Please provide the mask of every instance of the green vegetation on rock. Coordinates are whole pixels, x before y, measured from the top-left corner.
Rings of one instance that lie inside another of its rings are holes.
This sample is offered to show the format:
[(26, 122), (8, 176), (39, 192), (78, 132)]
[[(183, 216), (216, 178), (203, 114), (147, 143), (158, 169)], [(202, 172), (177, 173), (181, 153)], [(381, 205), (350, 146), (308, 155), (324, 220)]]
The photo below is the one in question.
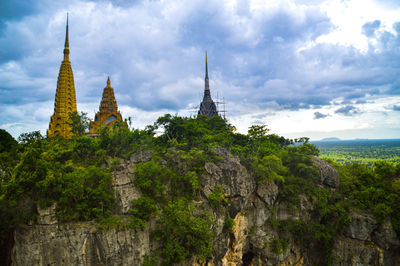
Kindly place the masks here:
[[(213, 185), (207, 197), (203, 190), (202, 179), (206, 173), (206, 164), (219, 164), (223, 159), (216, 150), (220, 149), (237, 157), (258, 186), (274, 183), (279, 189), (275, 205), (284, 204), (289, 208), (298, 209), (303, 198), (313, 206), (309, 219), (277, 220), (276, 206), (270, 208), (269, 226), (278, 231), (280, 235), (265, 243), (265, 247), (277, 254), (284, 253), (292, 242), (321, 253), (321, 264), (330, 264), (333, 260), (332, 251), (335, 237), (339, 235), (351, 221), (350, 211), (364, 210), (373, 213), (378, 223), (390, 218), (396, 232), (400, 235), (400, 164), (378, 161), (371, 166), (363, 164), (340, 165), (330, 160), (339, 173), (340, 186), (334, 189), (321, 185), (321, 174), (315, 162), (320, 151), (305, 138), (290, 140), (270, 133), (266, 126), (251, 126), (247, 134), (236, 133), (235, 128), (220, 117), (207, 118), (203, 116), (192, 118), (165, 115), (144, 130), (131, 130), (124, 127), (102, 128), (97, 139), (84, 136), (85, 114), (75, 114), (72, 120), (75, 136), (69, 140), (58, 138), (46, 138), (35, 132), (23, 134), (17, 142), (5, 132), (0, 133), (5, 136), (0, 144), (0, 232), (1, 256), (6, 257), (12, 230), (22, 223), (35, 223), (38, 215), (37, 205), (43, 208), (56, 205), (57, 220), (61, 222), (97, 220), (101, 228), (106, 229), (111, 226), (141, 230), (149, 229), (159, 244), (146, 257), (144, 265), (168, 265), (185, 262), (193, 256), (205, 260), (213, 254), (216, 222), (213, 212), (222, 211), (224, 216), (223, 225), (225, 234), (232, 233), (235, 227), (235, 221), (226, 208), (232, 202), (221, 184)], [(132, 201), (126, 219), (116, 212), (116, 202), (112, 182), (113, 171), (117, 171), (121, 162), (142, 151), (151, 151), (151, 157), (147, 160), (134, 165), (133, 184), (140, 193), (140, 197)], [(162, 130), (162, 134), (156, 135), (156, 130)]]

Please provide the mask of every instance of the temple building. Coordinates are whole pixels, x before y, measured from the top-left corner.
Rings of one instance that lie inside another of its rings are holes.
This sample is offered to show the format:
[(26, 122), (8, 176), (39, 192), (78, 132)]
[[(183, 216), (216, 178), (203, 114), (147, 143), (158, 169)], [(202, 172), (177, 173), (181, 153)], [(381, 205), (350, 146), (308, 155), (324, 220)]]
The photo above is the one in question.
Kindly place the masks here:
[(63, 60), (60, 68), (57, 82), (57, 86), (55, 98), (54, 109), (54, 113), (51, 118), (47, 132), (48, 137), (59, 135), (65, 138), (70, 138), (72, 135), (71, 129), (68, 123), (70, 114), (77, 111), (76, 98), (73, 74), (70, 61), (69, 60), (69, 54), (68, 23), (68, 17), (67, 15), (66, 32), (64, 52), (64, 60)]
[(203, 99), (200, 105), (200, 108), (198, 112), (199, 115), (203, 115), (208, 117), (209, 118), (213, 116), (218, 116), (218, 112), (216, 106), (216, 105), (212, 99), (211, 96), (209, 85), (208, 71), (207, 52), (206, 53), (206, 57), (205, 68), (206, 66), (205, 73), (205, 83), (204, 94)]
[(126, 127), (127, 127), (127, 123), (123, 121), (122, 117), (118, 109), (117, 103), (115, 99), (113, 87), (112, 89), (110, 79), (108, 76), (106, 88), (105, 86), (104, 91), (103, 89), (102, 99), (100, 103), (99, 111), (95, 115), (94, 121), (90, 121), (90, 133), (96, 133), (99, 128), (103, 126), (111, 127), (117, 122)]

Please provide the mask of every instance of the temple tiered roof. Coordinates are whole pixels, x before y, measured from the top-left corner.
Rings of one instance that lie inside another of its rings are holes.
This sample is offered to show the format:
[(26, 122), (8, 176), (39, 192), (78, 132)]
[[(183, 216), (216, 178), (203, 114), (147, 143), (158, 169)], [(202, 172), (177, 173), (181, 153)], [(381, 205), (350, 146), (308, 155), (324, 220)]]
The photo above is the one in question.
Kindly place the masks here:
[(111, 82), (109, 77), (108, 77), (106, 86), (103, 90), (102, 99), (100, 103), (99, 112), (96, 113), (94, 121), (90, 122), (90, 133), (96, 133), (100, 126), (104, 126), (111, 127), (117, 122), (121, 123), (122, 126), (128, 126), (123, 120), (121, 115), (118, 109), (117, 103), (114, 94), (114, 90), (111, 86)]
[(72, 135), (71, 129), (69, 125), (69, 115), (74, 112), (77, 112), (76, 98), (73, 74), (70, 61), (69, 60), (69, 47), (68, 24), (68, 17), (67, 15), (66, 32), (64, 51), (64, 60), (63, 60), (59, 71), (54, 107), (54, 113), (51, 118), (47, 132), (48, 137), (59, 135), (65, 138), (70, 138)]
[(206, 54), (206, 60), (205, 65), (206, 69), (205, 70), (205, 83), (204, 94), (203, 99), (200, 105), (200, 110), (199, 108), (198, 114), (203, 115), (208, 117), (217, 116), (218, 112), (215, 104), (211, 97), (210, 89), (209, 87), (208, 68), (207, 55), (207, 51)]

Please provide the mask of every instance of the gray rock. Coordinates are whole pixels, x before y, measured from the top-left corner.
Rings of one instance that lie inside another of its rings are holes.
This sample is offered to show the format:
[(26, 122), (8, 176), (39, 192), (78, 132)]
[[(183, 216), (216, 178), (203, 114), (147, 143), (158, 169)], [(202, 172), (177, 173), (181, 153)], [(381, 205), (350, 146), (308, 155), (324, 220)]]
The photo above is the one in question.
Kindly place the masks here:
[(139, 151), (132, 154), (129, 160), (130, 162), (134, 164), (148, 161), (150, 160), (153, 153), (153, 151), (151, 150), (139, 150)]
[(276, 206), (276, 212), (275, 219), (279, 220), (280, 221), (291, 219), (296, 220), (300, 219), (300, 212), (298, 208), (293, 206), (289, 206), (286, 204), (282, 203)]
[(337, 266), (342, 265), (379, 265), (384, 265), (383, 261), (384, 259), (384, 253), (376, 246), (367, 244), (363, 241), (355, 239), (351, 239), (344, 237), (340, 237), (335, 241), (334, 248), (334, 253), (335, 255), (333, 265)]
[(370, 239), (370, 236), (373, 231), (377, 228), (377, 223), (373, 216), (371, 214), (363, 213), (352, 213), (350, 216), (352, 220), (351, 224), (348, 227), (345, 231), (345, 235), (351, 238), (361, 240), (365, 240)]
[(208, 198), (210, 194), (214, 191), (217, 186), (221, 186), (225, 193), (225, 197), (229, 199), (230, 203), (230, 209), (231, 217), (235, 217), (238, 212), (243, 208), (251, 194), (255, 191), (256, 185), (254, 178), (249, 175), (246, 168), (240, 164), (239, 158), (233, 156), (224, 149), (218, 147), (215, 151), (219, 155), (223, 157), (223, 161), (215, 163), (207, 162), (205, 165), (206, 174), (202, 175), (202, 185), (204, 194)]
[(55, 203), (50, 206), (51, 207), (45, 208), (41, 208), (38, 204), (37, 207), (38, 217), (37, 222), (38, 224), (45, 225), (55, 224), (58, 222), (56, 216), (56, 210), (57, 204)]
[(150, 247), (149, 230), (144, 231), (126, 230), (120, 230), (113, 228), (106, 230), (98, 230), (96, 225), (92, 223), (70, 223), (65, 225), (27, 226), (18, 228), (15, 232), (15, 243), (12, 254), (12, 265), (120, 265), (140, 265), (145, 254), (150, 252)]
[(394, 247), (398, 247), (400, 246), (400, 242), (392, 226), (390, 219), (386, 219), (377, 229), (374, 233), (373, 236), (373, 241), (379, 245), (377, 246), (379, 246), (384, 249), (387, 250)]
[(125, 172), (114, 172), (112, 180), (115, 192), (115, 195), (117, 199), (119, 208), (120, 209), (119, 214), (127, 214), (130, 207), (131, 207), (131, 203), (133, 199), (137, 199), (141, 196), (141, 192), (133, 185), (133, 181), (134, 176), (129, 174)]
[(259, 185), (258, 185), (256, 193), (260, 198), (268, 206), (273, 206), (275, 203), (276, 199), (278, 195), (278, 186), (273, 182), (265, 182)]
[(321, 184), (332, 188), (338, 188), (340, 183), (339, 178), (339, 176), (337, 170), (331, 165), (327, 162), (318, 158), (319, 157), (314, 156), (314, 163), (318, 166), (320, 173), (320, 180)]
[(247, 217), (247, 224), (253, 228), (262, 228), (263, 226), (271, 216), (271, 212), (269, 208), (267, 206), (264, 201), (262, 201), (259, 197), (255, 197), (251, 199), (251, 208), (246, 209)]
[(134, 173), (135, 166), (137, 159), (133, 154), (131, 159), (127, 161), (123, 160), (120, 160), (121, 163), (113, 173), (113, 177), (112, 182), (119, 207), (117, 213), (120, 214), (127, 214), (129, 209), (131, 205), (132, 200), (140, 197), (141, 195), (140, 191), (133, 185)]

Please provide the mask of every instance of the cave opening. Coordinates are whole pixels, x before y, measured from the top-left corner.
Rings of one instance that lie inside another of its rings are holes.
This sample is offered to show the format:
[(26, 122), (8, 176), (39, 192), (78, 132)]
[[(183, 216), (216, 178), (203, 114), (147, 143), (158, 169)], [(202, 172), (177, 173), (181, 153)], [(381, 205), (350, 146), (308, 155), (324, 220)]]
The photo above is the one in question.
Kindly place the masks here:
[(247, 253), (243, 254), (242, 258), (243, 266), (249, 266), (253, 260), (253, 259), (255, 255), (252, 251), (248, 251)]

